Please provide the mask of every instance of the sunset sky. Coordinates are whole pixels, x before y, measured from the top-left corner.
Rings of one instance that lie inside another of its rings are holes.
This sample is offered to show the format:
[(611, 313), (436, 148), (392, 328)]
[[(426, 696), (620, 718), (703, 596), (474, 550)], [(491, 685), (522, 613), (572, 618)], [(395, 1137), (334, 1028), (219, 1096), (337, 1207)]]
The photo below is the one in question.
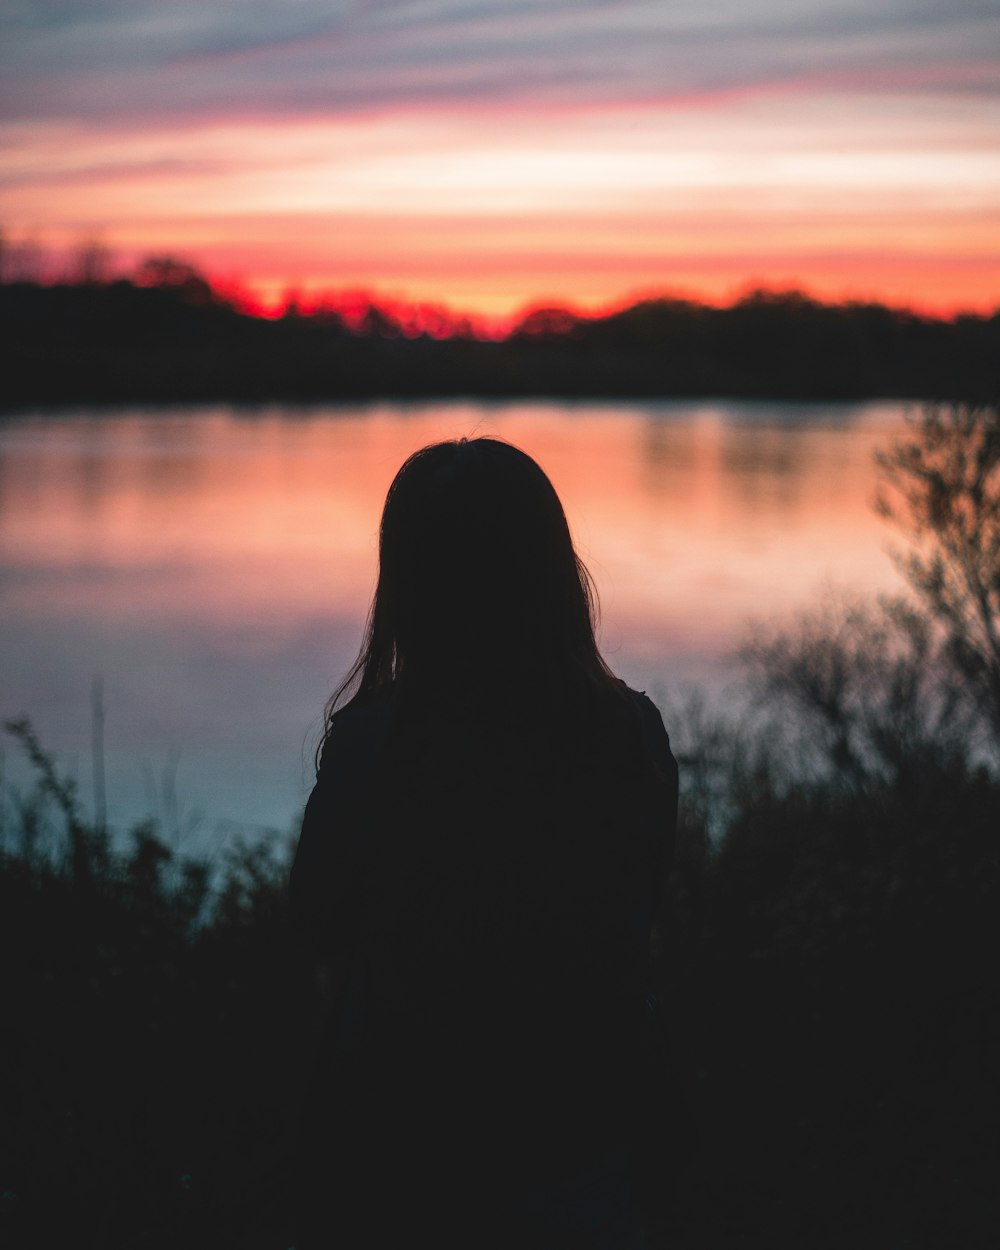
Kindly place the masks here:
[(502, 316), (531, 302), (568, 302), (588, 309), (657, 290), (723, 301), (750, 284), (799, 285), (821, 296), (870, 296), (936, 311), (1000, 306), (1000, 6), (993, 0), (708, 0), (701, 4), (633, 0), (7, 0), (0, 8), (0, 222), (9, 241), (38, 243), (51, 258), (99, 237), (123, 269), (147, 253), (171, 253), (274, 300), (289, 286), (308, 293), (357, 287)]

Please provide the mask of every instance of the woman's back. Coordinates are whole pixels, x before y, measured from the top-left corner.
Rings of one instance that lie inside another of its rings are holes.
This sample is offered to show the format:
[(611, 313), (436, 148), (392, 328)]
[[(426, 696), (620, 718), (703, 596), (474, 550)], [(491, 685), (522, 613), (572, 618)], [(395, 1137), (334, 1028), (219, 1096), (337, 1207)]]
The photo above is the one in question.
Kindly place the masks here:
[[(460, 1189), (478, 1210), (496, 1206), (499, 1195), (558, 1180), (592, 1166), (628, 1140), (639, 1004), (646, 979), (650, 927), (672, 835), (677, 776), (659, 715), (646, 698), (622, 688), (586, 705), (547, 715), (537, 706), (486, 722), (455, 704), (409, 710), (392, 693), (366, 706), (350, 707), (335, 718), (303, 829), (293, 882), (297, 902), (329, 958), (345, 966), (344, 998), (319, 1063), (313, 1141), (328, 1136), (335, 1115), (354, 1166), (362, 1156), (370, 1161), (350, 1187), (355, 1194), (405, 1173), (425, 1201), (442, 1173), (461, 1178)], [(370, 1127), (389, 1124), (392, 1140), (369, 1140)]]
[[(316, 781), (307, 809), (292, 878), (293, 900), (325, 959), (339, 970), (340, 994), (310, 1094), (301, 1160), (303, 1246), (320, 1244), (338, 1234), (352, 1247), (389, 1245), (414, 1222), (444, 1245), (485, 1245), (484, 1213), (506, 1211), (508, 1234), (526, 1246), (544, 1216), (527, 1214), (534, 1195), (551, 1216), (555, 1195), (582, 1185), (633, 1224), (625, 1168), (651, 924), (671, 848), (676, 808), (676, 769), (657, 709), (610, 674), (595, 644), (591, 582), (575, 553), (559, 499), (537, 463), (497, 440), (479, 439), (426, 447), (404, 464), (388, 493), (380, 531), (379, 579), (361, 655), (332, 704)], [(622, 1250), (630, 1243), (621, 1225), (606, 1243)]]

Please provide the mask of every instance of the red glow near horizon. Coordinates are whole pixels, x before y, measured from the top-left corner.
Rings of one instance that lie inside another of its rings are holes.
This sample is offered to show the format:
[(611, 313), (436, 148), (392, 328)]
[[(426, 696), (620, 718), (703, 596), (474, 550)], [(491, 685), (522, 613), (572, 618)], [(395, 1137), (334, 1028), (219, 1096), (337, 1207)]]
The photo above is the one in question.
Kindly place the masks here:
[(499, 338), (510, 331), (523, 314), (504, 318), (458, 312), (442, 304), (414, 301), (385, 295), (376, 290), (318, 291), (307, 293), (295, 288), (286, 289), (275, 299), (256, 293), (248, 283), (224, 279), (216, 282), (209, 279), (216, 293), (240, 312), (252, 316), (273, 320), (288, 316), (321, 317), (325, 314), (335, 318), (354, 333), (363, 333), (374, 314), (385, 316), (388, 330), (405, 338), (428, 337), (434, 339), (446, 339), (459, 334), (485, 338)]
[(903, 302), (869, 296), (825, 296), (799, 282), (773, 286), (762, 282), (749, 283), (726, 298), (705, 298), (692, 291), (654, 290), (633, 293), (589, 307), (563, 300), (530, 300), (506, 315), (490, 315), (453, 309), (442, 303), (429, 304), (386, 295), (375, 289), (305, 292), (294, 287), (271, 297), (256, 293), (248, 283), (212, 282), (213, 290), (242, 313), (271, 320), (297, 314), (308, 317), (332, 315), (354, 333), (363, 332), (373, 310), (384, 315), (401, 337), (446, 339), (458, 335), (469, 335), (482, 339), (501, 340), (535, 313), (553, 310), (580, 321), (611, 316), (646, 300), (676, 300), (716, 308), (727, 308), (754, 294), (762, 293), (776, 297), (799, 296), (824, 304), (879, 303), (902, 314), (949, 319), (963, 315), (1000, 315), (1000, 300), (977, 308), (961, 301), (952, 304)]
[[(326, 314), (357, 334), (372, 330), (394, 337), (443, 339), (457, 335), (500, 340), (537, 311), (557, 310), (576, 320), (607, 317), (642, 302), (662, 299), (718, 308), (730, 307), (756, 293), (800, 297), (826, 305), (879, 304), (904, 314), (949, 319), (962, 315), (992, 316), (1000, 312), (1000, 263), (994, 269), (970, 261), (950, 263), (936, 258), (913, 259), (911, 268), (897, 258), (883, 257), (880, 266), (861, 251), (855, 257), (846, 252), (814, 260), (805, 281), (776, 254), (755, 267), (745, 266), (742, 281), (731, 280), (739, 260), (733, 256), (674, 258), (678, 280), (627, 286), (608, 292), (617, 270), (613, 258), (596, 270), (600, 281), (593, 284), (594, 267), (563, 271), (560, 282), (533, 296), (526, 282), (508, 282), (484, 300), (448, 298), (457, 273), (414, 280), (413, 284), (361, 282), (342, 285), (303, 274), (294, 281), (259, 278), (249, 266), (246, 275), (212, 266), (209, 249), (186, 250), (163, 245), (143, 258), (136, 252), (129, 263), (111, 247), (98, 246), (101, 281), (122, 278), (144, 285), (171, 285), (188, 277), (208, 285), (217, 296), (241, 313), (270, 320), (290, 316), (321, 317)], [(33, 260), (29, 270), (18, 272), (16, 243), (7, 252), (14, 257), (0, 279), (52, 283), (80, 281), (86, 248), (46, 251), (32, 244)], [(865, 272), (866, 280), (845, 281), (845, 274)], [(534, 258), (541, 273), (548, 273), (546, 258)], [(487, 266), (487, 276), (503, 276)], [(526, 256), (523, 267), (530, 268), (532, 257)]]

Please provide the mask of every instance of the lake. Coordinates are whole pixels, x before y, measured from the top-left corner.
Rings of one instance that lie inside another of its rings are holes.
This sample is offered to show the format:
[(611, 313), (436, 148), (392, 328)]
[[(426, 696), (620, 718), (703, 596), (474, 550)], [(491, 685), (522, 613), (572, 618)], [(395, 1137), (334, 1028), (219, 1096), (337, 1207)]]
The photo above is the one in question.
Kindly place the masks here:
[[(786, 619), (832, 588), (865, 595), (900, 584), (885, 547), (896, 536), (872, 511), (876, 480), (872, 453), (903, 425), (902, 404), (833, 405), (697, 401), (611, 404), (507, 403), (97, 410), (10, 413), (0, 418), (0, 715), (30, 714), (44, 742), (79, 780), (84, 805), (91, 805), (91, 691), (96, 677), (104, 684), (108, 820), (118, 828), (143, 815), (159, 818), (170, 840), (190, 850), (215, 852), (237, 833), (292, 826), (308, 793), (322, 705), (357, 651), (375, 573), (377, 524), (385, 490), (404, 457), (423, 444), (447, 437), (497, 434), (524, 448), (544, 466), (562, 497), (577, 544), (601, 591), (603, 650), (617, 673), (655, 698), (693, 683), (717, 692), (735, 677), (729, 656), (752, 618)], [(4, 765), (8, 779), (23, 785), (23, 773), (7, 740)]]

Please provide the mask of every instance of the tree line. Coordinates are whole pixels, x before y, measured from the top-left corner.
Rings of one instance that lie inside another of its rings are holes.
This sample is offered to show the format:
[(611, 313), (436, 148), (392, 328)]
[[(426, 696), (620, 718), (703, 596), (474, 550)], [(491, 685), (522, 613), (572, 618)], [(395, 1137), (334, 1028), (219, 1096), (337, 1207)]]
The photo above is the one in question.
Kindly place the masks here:
[(321, 302), (307, 310), (291, 299), (280, 317), (249, 313), (187, 265), (162, 257), (145, 262), (133, 279), (88, 279), (50, 284), (20, 280), (0, 284), (0, 332), (5, 346), (4, 393), (7, 406), (82, 402), (311, 401), (462, 396), (587, 399), (709, 396), (841, 400), (871, 398), (992, 400), (1000, 391), (1000, 312), (939, 318), (874, 303), (825, 303), (799, 292), (754, 290), (724, 308), (671, 297), (645, 299), (603, 315), (582, 315), (563, 308), (535, 308), (519, 318), (502, 338), (483, 337), (469, 321), (426, 306), (387, 303), (367, 296)]

